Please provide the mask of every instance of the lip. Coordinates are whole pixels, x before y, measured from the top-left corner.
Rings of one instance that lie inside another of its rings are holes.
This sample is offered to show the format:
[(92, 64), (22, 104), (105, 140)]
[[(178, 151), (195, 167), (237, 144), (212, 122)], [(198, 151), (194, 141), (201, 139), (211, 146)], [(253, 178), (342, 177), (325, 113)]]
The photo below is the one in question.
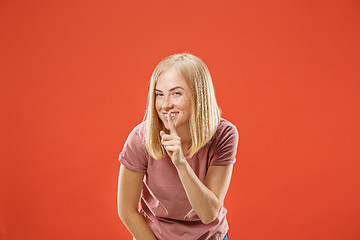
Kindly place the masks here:
[[(179, 112), (171, 112), (171, 114), (175, 114), (176, 115), (172, 117), (173, 120), (178, 116)], [(168, 113), (163, 113), (163, 115), (166, 121), (167, 119), (168, 121)]]

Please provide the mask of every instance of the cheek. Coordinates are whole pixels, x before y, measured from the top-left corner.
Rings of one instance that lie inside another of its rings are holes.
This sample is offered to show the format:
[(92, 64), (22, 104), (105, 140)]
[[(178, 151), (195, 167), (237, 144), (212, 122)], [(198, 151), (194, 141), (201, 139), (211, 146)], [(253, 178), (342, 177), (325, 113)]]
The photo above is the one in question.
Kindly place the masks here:
[(159, 100), (156, 98), (155, 97), (154, 103), (156, 110), (158, 108), (159, 104)]
[(158, 111), (159, 111), (159, 110), (161, 106), (160, 102), (158, 102), (160, 101), (155, 99), (155, 110)]
[(186, 100), (181, 102), (181, 106), (182, 110), (186, 112), (188, 116), (190, 113), (191, 115), (192, 108), (191, 104), (191, 100), (190, 99), (186, 99)]

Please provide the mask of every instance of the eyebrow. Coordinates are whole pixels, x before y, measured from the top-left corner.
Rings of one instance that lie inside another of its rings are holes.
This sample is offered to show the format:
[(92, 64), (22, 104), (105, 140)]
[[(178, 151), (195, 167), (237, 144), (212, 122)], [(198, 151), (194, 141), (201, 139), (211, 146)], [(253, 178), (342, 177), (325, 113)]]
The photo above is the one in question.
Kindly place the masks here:
[[(175, 86), (177, 87), (172, 88), (169, 90), (170, 92), (178, 88), (182, 89), (183, 91), (184, 89), (184, 88), (180, 86)], [(162, 92), (162, 91), (155, 88), (155, 92), (156, 91)]]

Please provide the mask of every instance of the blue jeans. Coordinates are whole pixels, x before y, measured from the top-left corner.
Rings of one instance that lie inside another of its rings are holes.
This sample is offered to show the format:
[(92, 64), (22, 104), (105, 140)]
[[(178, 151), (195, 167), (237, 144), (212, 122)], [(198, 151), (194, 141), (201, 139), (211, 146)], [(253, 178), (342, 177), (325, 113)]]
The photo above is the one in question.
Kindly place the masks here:
[(227, 233), (223, 239), (224, 240), (229, 240), (228, 234)]

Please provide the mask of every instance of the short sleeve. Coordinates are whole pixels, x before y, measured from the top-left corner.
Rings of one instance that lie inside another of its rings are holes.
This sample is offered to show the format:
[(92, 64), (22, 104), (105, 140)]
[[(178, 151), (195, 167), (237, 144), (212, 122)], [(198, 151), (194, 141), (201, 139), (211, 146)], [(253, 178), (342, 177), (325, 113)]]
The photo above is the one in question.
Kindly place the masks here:
[(147, 171), (147, 167), (148, 155), (143, 140), (143, 135), (141, 132), (142, 129), (140, 124), (132, 130), (127, 139), (125, 143), (122, 151), (119, 156), (118, 160), (126, 167), (131, 170), (138, 172), (144, 173)]
[(213, 143), (213, 155), (210, 161), (210, 166), (221, 166), (233, 164), (236, 162), (236, 157), (237, 149), (239, 138), (239, 134), (235, 126), (226, 120), (223, 119), (215, 136), (215, 139)]

